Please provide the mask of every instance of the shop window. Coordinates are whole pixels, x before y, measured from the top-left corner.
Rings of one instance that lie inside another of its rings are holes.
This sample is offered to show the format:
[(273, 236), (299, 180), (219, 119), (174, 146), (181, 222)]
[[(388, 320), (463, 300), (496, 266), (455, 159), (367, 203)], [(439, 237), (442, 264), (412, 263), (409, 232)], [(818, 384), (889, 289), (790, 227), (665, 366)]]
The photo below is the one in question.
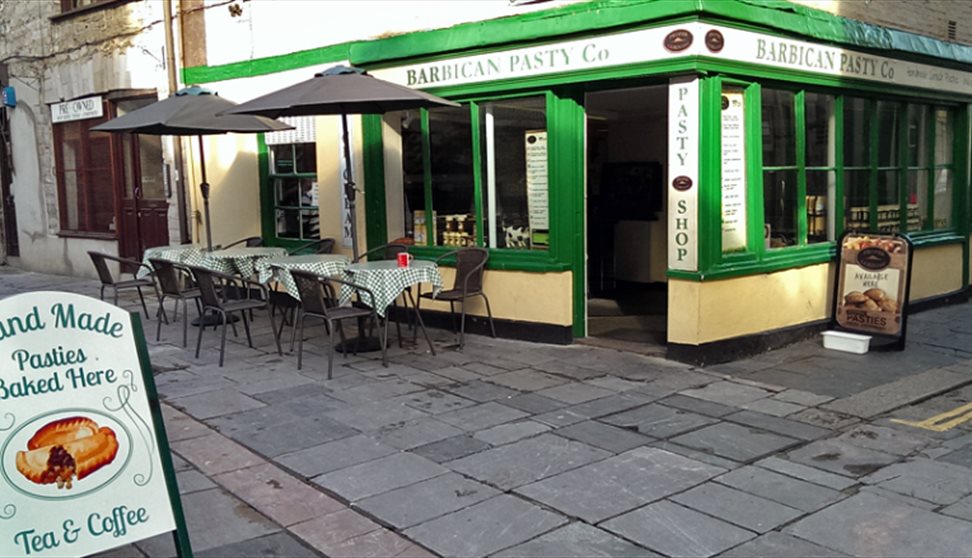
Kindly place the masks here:
[(277, 238), (299, 240), (315, 240), (320, 238), (318, 198), (318, 185), (316, 171), (316, 156), (315, 143), (303, 142), (270, 145), (270, 182), (272, 186), (275, 221), (275, 233)]
[(808, 244), (826, 242), (835, 239), (834, 221), (836, 192), (836, 125), (835, 100), (833, 96), (808, 91), (804, 93), (805, 161), (805, 192), (806, 238)]
[(483, 245), (493, 248), (530, 249), (546, 249), (549, 243), (547, 191), (546, 112), (544, 96), (531, 97), (464, 105), (458, 108), (440, 108), (399, 113), (402, 148), (404, 231), (418, 245), (453, 247), (478, 245), (481, 236)]
[(432, 245), (456, 247), (475, 244), (475, 222), (472, 132), (469, 106), (453, 108), (442, 108), (429, 111), (428, 118), (429, 140), (430, 149), (429, 154), (431, 177), (431, 196), (433, 212), (432, 220), (434, 233)]
[(113, 180), (114, 175), (111, 156), (111, 137), (105, 132), (91, 132), (90, 128), (106, 121), (106, 117), (53, 124), (56, 175), (58, 190), (61, 232), (113, 236), (116, 230)]
[(954, 110), (940, 107), (849, 97), (844, 99), (843, 123), (845, 215), (845, 229), (853, 231), (910, 232), (945, 229), (952, 226), (954, 123)]
[(486, 226), (485, 242), (492, 248), (536, 249), (545, 248), (549, 242), (547, 187), (547, 143), (545, 103), (542, 96), (485, 103), (481, 107), (481, 124), (484, 195), (483, 203)]

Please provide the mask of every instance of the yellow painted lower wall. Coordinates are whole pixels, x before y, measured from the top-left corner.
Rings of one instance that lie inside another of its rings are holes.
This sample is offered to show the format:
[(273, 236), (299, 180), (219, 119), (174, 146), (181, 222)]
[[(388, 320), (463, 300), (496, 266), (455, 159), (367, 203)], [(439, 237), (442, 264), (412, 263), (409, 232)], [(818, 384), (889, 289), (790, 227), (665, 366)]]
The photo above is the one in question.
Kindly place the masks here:
[[(487, 270), (484, 280), (484, 290), (489, 299), (494, 318), (519, 321), (569, 326), (572, 322), (572, 272), (542, 273), (496, 270)], [(480, 296), (467, 302), (467, 314), (486, 316), (486, 308)], [(448, 303), (423, 300), (420, 306), (424, 309), (449, 312)], [(446, 289), (451, 288), (454, 278), (454, 268), (442, 267), (440, 271)]]
[(961, 244), (952, 244), (941, 246), (930, 247), (917, 250), (914, 257), (910, 300), (915, 301), (957, 291), (963, 288), (962, 276), (963, 262), (963, 248)]
[[(772, 331), (824, 319), (829, 317), (834, 276), (831, 264), (827, 263), (773, 273), (714, 281), (700, 282), (669, 279), (668, 341), (672, 343), (695, 345)], [(961, 245), (946, 245), (916, 250), (910, 300), (915, 301), (956, 291), (962, 288), (963, 251)]]

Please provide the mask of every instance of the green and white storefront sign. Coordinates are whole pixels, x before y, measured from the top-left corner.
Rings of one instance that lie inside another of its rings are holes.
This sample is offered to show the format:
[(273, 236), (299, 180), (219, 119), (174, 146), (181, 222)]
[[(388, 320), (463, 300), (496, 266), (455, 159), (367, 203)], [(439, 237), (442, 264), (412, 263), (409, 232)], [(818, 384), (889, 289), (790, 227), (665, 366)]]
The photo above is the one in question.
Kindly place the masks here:
[(34, 292), (0, 300), (0, 388), (0, 556), (85, 556), (179, 529), (176, 539), (181, 556), (190, 554), (169, 455), (140, 323), (138, 316), (96, 299), (70, 293)]

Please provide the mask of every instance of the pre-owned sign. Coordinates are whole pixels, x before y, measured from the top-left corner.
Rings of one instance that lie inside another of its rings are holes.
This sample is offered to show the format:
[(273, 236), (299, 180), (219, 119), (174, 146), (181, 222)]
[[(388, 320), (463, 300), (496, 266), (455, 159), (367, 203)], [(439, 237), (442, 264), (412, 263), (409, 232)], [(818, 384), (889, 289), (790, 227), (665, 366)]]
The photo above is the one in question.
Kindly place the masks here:
[(837, 288), (834, 299), (834, 319), (841, 328), (860, 332), (900, 337), (902, 347), (905, 333), (906, 308), (909, 294), (911, 258), (911, 243), (907, 237), (900, 235), (849, 234), (842, 238), (837, 277)]
[(177, 543), (181, 556), (190, 554), (159, 408), (138, 317), (105, 302), (70, 293), (40, 292), (16, 296), (0, 301), (0, 361), (7, 363), (0, 371), (0, 556), (86, 556), (178, 529)]

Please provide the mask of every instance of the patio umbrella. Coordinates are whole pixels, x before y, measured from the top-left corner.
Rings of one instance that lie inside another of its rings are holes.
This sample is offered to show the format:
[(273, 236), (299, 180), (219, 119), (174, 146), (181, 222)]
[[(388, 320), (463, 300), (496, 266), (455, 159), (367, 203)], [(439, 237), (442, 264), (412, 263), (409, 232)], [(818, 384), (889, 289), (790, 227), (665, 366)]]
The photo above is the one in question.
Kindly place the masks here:
[(157, 135), (190, 136), (195, 135), (199, 137), (200, 163), (202, 181), (200, 187), (204, 202), (205, 224), (207, 248), (212, 250), (209, 198), (209, 185), (207, 181), (203, 136), (216, 134), (269, 132), (292, 129), (293, 127), (269, 118), (249, 115), (220, 115), (237, 104), (220, 97), (213, 91), (196, 86), (192, 86), (178, 91), (168, 98), (146, 106), (91, 128), (95, 131)]
[(352, 249), (354, 258), (358, 257), (356, 210), (356, 192), (352, 174), (347, 114), (382, 114), (386, 112), (419, 108), (442, 107), (459, 107), (459, 104), (424, 92), (378, 79), (358, 67), (336, 66), (316, 74), (313, 78), (240, 104), (228, 110), (224, 114), (250, 114), (276, 118), (282, 116), (341, 115), (343, 135), (345, 167), (344, 175), (345, 191), (351, 216)]

